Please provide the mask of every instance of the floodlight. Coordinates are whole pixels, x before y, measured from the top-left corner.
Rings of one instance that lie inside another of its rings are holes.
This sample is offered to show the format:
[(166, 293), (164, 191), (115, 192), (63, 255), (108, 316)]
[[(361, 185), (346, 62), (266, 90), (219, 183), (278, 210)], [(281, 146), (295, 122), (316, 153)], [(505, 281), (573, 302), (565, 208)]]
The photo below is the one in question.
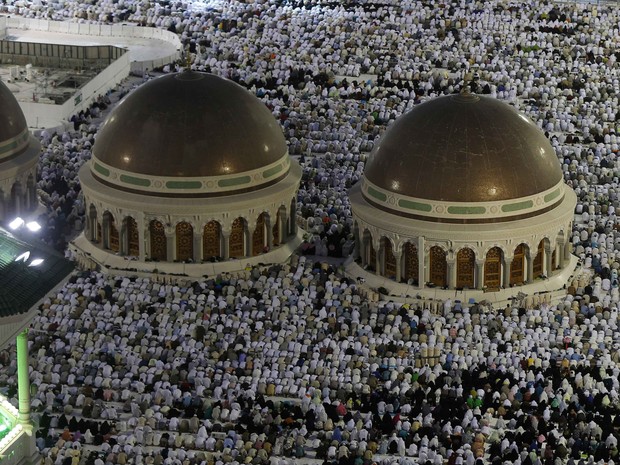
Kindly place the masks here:
[(21, 261), (26, 262), (30, 256), (30, 252), (28, 251), (26, 251), (14, 259), (15, 262)]
[(41, 229), (41, 225), (37, 222), (35, 221), (31, 221), (26, 224), (26, 227), (32, 232), (36, 232), (40, 230)]
[(23, 226), (25, 222), (24, 221), (22, 218), (18, 217), (17, 217), (9, 223), (9, 227), (13, 230), (15, 230)]
[(34, 267), (38, 266), (44, 262), (44, 259), (38, 258), (37, 259), (33, 259), (28, 266), (30, 267)]

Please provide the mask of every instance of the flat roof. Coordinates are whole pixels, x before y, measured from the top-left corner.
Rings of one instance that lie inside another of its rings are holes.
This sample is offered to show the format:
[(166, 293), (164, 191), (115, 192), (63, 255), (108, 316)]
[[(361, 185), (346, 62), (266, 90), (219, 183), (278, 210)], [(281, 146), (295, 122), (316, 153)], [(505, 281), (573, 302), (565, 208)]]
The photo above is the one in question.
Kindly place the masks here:
[[(76, 94), (81, 87), (96, 76), (96, 72), (85, 71), (80, 74), (71, 69), (63, 69), (31, 66), (31, 78), (27, 79), (26, 66), (7, 64), (0, 64), (0, 79), (9, 89), (19, 102), (34, 102), (60, 105)], [(16, 73), (18, 77), (14, 77)]]

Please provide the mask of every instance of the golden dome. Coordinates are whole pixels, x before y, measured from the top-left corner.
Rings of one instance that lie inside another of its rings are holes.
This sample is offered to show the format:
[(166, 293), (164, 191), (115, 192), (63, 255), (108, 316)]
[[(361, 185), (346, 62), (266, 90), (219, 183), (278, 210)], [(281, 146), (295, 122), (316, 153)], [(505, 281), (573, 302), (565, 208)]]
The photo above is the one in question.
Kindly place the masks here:
[(395, 121), (388, 129), (373, 150), (365, 169), (365, 177), (375, 186), (402, 196), (448, 202), (488, 202), (521, 198), (537, 194), (556, 186), (563, 179), (562, 171), (554, 150), (542, 131), (530, 120), (509, 105), (493, 98), (469, 94), (458, 94), (434, 99), (419, 105)]
[(93, 159), (104, 163), (106, 167), (148, 176), (177, 177), (193, 177), (224, 176), (253, 171), (276, 162), (287, 154), (287, 145), (278, 122), (262, 102), (238, 84), (211, 74), (186, 71), (151, 80), (126, 97), (109, 115), (100, 129), (93, 148)]
[(14, 96), (4, 83), (0, 82), (0, 144), (20, 136), (29, 130), (23, 113), (17, 101)]

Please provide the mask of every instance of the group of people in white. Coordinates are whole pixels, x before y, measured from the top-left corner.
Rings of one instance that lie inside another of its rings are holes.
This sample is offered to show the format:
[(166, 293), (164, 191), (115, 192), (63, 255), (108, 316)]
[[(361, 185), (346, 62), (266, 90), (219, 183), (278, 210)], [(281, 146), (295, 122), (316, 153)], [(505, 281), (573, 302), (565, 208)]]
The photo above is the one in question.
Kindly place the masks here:
[[(368, 301), (357, 284), (315, 257), (294, 257), (288, 265), (251, 268), (240, 274), (213, 276), (193, 283), (163, 284), (153, 280), (81, 272), (44, 303), (31, 332), (33, 406), (40, 429), (38, 441), (44, 464), (282, 464), (320, 462), (337, 465), (404, 464), (618, 464), (620, 374), (618, 197), (620, 8), (613, 3), (468, 1), (451, 2), (383, 1), (256, 0), (247, 2), (106, 0), (101, 2), (4, 0), (0, 10), (29, 17), (74, 21), (129, 22), (176, 31), (185, 45), (193, 67), (235, 80), (264, 101), (281, 123), (291, 154), (300, 158), (304, 171), (297, 210), (315, 236), (310, 253), (339, 256), (352, 228), (347, 189), (360, 179), (368, 153), (391, 122), (422, 101), (459, 91), (464, 85), (514, 105), (546, 132), (578, 200), (572, 244), (583, 265), (558, 304), (529, 297), (503, 309), (451, 301), (433, 307)], [(102, 110), (117, 101), (119, 90), (62, 134), (43, 133), (39, 188), (48, 210), (45, 218), (50, 242), (58, 246), (81, 225), (84, 212), (76, 170), (90, 157)], [(15, 357), (0, 353), (2, 383), (15, 387)]]

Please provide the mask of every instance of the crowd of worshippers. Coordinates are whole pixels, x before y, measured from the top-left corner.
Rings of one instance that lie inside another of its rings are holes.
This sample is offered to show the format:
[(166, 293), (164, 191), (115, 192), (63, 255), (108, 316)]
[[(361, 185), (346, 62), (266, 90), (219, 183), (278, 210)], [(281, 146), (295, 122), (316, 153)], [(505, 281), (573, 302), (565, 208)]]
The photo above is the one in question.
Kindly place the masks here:
[[(445, 301), (431, 305), (369, 302), (357, 286), (332, 267), (303, 256), (288, 264), (254, 268), (241, 273), (179, 284), (160, 283), (146, 278), (116, 277), (91, 271), (76, 273), (62, 289), (45, 300), (30, 332), (32, 407), (39, 430), (36, 440), (47, 464), (289, 464), (303, 458), (331, 465), (348, 465), (381, 463), (462, 464), (579, 463), (584, 456), (592, 463), (618, 463), (620, 369), (619, 294), (607, 291), (600, 277), (590, 284), (590, 269), (576, 276), (568, 295), (553, 307), (543, 299), (529, 308), (514, 306), (492, 309), (487, 305)], [(15, 390), (16, 359), (13, 348), (0, 353), (0, 381)]]
[[(491, 95), (512, 104), (538, 124), (549, 137), (562, 164), (566, 179), (579, 195), (579, 213), (585, 212), (584, 220), (576, 223), (573, 242), (584, 246), (582, 252), (613, 262), (616, 254), (615, 210), (618, 205), (618, 93), (620, 86), (617, 66), (620, 12), (612, 4), (599, 7), (580, 3), (530, 2), (530, 7), (518, 8), (499, 1), (446, 4), (439, 2), (394, 2), (385, 5), (369, 2), (278, 2), (228, 3), (224, 6), (206, 8), (198, 2), (99, 2), (53, 1), (29, 5), (6, 0), (3, 8), (9, 12), (37, 18), (102, 22), (129, 21), (149, 27), (162, 27), (178, 32), (195, 69), (208, 71), (237, 81), (261, 98), (281, 123), (292, 155), (301, 157), (304, 170), (299, 196), (299, 211), (306, 220), (306, 229), (316, 235), (303, 247), (307, 253), (340, 256), (352, 230), (347, 188), (359, 180), (369, 152), (391, 122), (414, 106), (430, 98), (459, 91), (466, 81), (473, 91)], [(91, 150), (82, 143), (94, 139), (96, 127), (77, 115), (73, 124), (88, 125), (87, 132), (73, 129), (60, 137), (69, 147), (55, 164), (69, 185), (77, 172), (76, 151), (88, 159)], [(47, 202), (52, 218), (53, 229), (59, 237), (51, 242), (63, 245), (61, 230), (73, 232), (82, 225), (83, 208), (61, 182), (59, 198)], [(593, 247), (589, 240), (593, 231), (606, 235)], [(41, 179), (49, 195), (54, 198), (53, 182)]]
[[(337, 465), (368, 465), (374, 463), (468, 464), (485, 463), (534, 464), (618, 463), (618, 407), (618, 252), (618, 171), (620, 10), (613, 4), (481, 1), (461, 2), (412, 1), (366, 2), (275, 1), (227, 2), (221, 6), (179, 1), (3, 1), (0, 10), (29, 17), (98, 22), (129, 22), (176, 31), (191, 56), (192, 67), (233, 79), (262, 99), (280, 121), (292, 155), (300, 157), (304, 171), (297, 208), (315, 236), (305, 249), (309, 253), (337, 256), (352, 227), (347, 188), (359, 180), (369, 152), (394, 119), (430, 98), (459, 91), (467, 80), (472, 90), (512, 103), (545, 131), (556, 151), (567, 181), (576, 190), (578, 202), (572, 242), (585, 270), (569, 285), (567, 298), (557, 305), (530, 302), (501, 309), (448, 303), (440, 309), (371, 302), (336, 270), (315, 265), (309, 257), (280, 268), (253, 269), (243, 276), (221, 276), (184, 286), (88, 273), (78, 276), (45, 304), (31, 331), (34, 405), (42, 429), (37, 440), (47, 464), (153, 464), (293, 463), (302, 458)], [(51, 242), (62, 247), (67, 236), (81, 227), (83, 211), (76, 171), (89, 157), (100, 119), (80, 114), (65, 133), (42, 135), (43, 152), (39, 179)], [(15, 355), (1, 354), (3, 383), (15, 386)]]

